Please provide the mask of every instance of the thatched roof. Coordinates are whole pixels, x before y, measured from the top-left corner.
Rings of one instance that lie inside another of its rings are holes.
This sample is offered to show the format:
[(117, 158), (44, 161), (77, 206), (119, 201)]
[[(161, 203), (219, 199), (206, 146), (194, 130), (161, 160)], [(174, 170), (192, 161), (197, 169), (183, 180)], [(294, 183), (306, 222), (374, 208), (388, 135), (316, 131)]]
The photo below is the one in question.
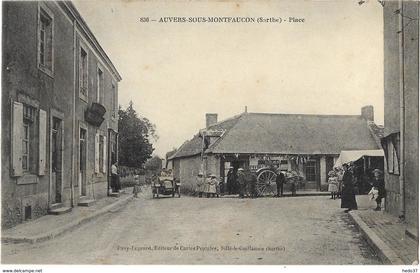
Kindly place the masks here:
[[(380, 148), (376, 142), (367, 121), (360, 116), (354, 115), (320, 115), (286, 114), (244, 113), (228, 121), (228, 126), (224, 126), (227, 132), (207, 149), (205, 153), (224, 154), (332, 154), (338, 155), (343, 150), (367, 150)], [(200, 154), (201, 150), (201, 139), (197, 134), (193, 139), (183, 144), (172, 158), (183, 157)], [(223, 127), (222, 122), (218, 125)]]

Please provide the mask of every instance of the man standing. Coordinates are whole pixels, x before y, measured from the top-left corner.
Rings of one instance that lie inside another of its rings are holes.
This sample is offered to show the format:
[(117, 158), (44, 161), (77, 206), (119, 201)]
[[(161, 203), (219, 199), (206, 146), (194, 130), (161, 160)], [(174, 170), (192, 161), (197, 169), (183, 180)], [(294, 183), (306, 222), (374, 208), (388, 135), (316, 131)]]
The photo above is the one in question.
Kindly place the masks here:
[(229, 170), (227, 174), (227, 182), (228, 194), (233, 194), (234, 192), (234, 182), (235, 184), (234, 178), (233, 167), (231, 167), (233, 166), (229, 167)]
[(277, 193), (277, 197), (283, 196), (283, 190), (285, 181), (285, 177), (283, 173), (278, 169), (277, 172), (276, 181)]
[(245, 183), (246, 185), (244, 170), (243, 168), (239, 168), (238, 171), (238, 175), (237, 173), (238, 178), (239, 190), (239, 196), (240, 198), (244, 198), (245, 188)]
[(341, 208), (346, 208), (345, 212), (347, 213), (351, 210), (357, 210), (357, 203), (356, 203), (354, 187), (353, 182), (353, 177), (351, 172), (348, 168), (348, 164), (344, 164), (343, 167), (344, 172), (343, 177), (342, 193), (341, 198)]

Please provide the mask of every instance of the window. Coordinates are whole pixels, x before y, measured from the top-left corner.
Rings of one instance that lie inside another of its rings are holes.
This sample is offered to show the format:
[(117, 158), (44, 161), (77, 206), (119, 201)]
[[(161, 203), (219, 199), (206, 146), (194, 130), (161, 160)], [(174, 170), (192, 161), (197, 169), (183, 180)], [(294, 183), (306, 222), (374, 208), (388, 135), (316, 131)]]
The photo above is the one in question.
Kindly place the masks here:
[(87, 102), (88, 88), (88, 56), (86, 51), (81, 47), (80, 46), (79, 65), (79, 91), (80, 97), (86, 100)]
[(53, 66), (53, 18), (52, 13), (48, 11), (47, 7), (39, 7), (38, 28), (38, 67), (43, 71), (52, 76)]
[(316, 181), (316, 161), (312, 160), (308, 160), (310, 161), (307, 161), (305, 170), (306, 172), (306, 180), (309, 181)]
[(95, 139), (95, 173), (99, 174), (100, 173), (106, 173), (107, 167), (107, 158), (106, 160), (107, 153), (106, 148), (107, 150), (106, 137), (103, 133), (103, 132), (98, 131), (96, 134)]
[(23, 121), (22, 150), (22, 170), (25, 172), (29, 172), (31, 168), (31, 157), (32, 159), (31, 149), (33, 149), (34, 136), (33, 129), (33, 125), (35, 118), (35, 108), (24, 104), (23, 107)]
[(104, 173), (104, 136), (100, 135), (99, 138), (99, 164), (100, 172)]
[(97, 101), (98, 103), (102, 103), (103, 98), (101, 97), (104, 95), (103, 92), (103, 88), (104, 82), (103, 84), (104, 79), (102, 70), (98, 67), (97, 72)]

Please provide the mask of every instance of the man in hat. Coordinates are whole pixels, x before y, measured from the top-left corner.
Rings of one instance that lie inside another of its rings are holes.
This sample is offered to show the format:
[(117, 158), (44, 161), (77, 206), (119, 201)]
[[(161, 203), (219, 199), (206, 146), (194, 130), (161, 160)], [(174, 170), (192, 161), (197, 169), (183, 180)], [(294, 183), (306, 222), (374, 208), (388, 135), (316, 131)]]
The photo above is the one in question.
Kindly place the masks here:
[(229, 194), (233, 194), (234, 192), (234, 185), (235, 181), (234, 176), (234, 171), (233, 173), (234, 168), (232, 167), (233, 166), (229, 167), (229, 170), (227, 174), (227, 189)]
[(381, 211), (381, 208), (382, 198), (384, 198), (386, 194), (385, 189), (384, 180), (382, 175), (383, 175), (382, 171), (378, 169), (374, 169), (373, 171), (374, 179), (372, 186), (376, 188), (378, 191), (378, 195), (376, 199), (377, 206), (375, 209), (375, 211)]
[(202, 198), (203, 193), (204, 189), (203, 191), (204, 184), (203, 173), (201, 172), (199, 172), (196, 178), (196, 192), (198, 193), (198, 197), (201, 198)]
[(239, 196), (240, 198), (244, 198), (246, 182), (245, 179), (244, 169), (243, 168), (239, 168), (238, 171), (238, 175), (237, 173), (238, 178), (239, 190)]
[(343, 167), (344, 172), (343, 177), (342, 193), (341, 198), (341, 208), (346, 208), (345, 212), (347, 213), (351, 210), (357, 210), (357, 203), (356, 203), (354, 187), (353, 181), (353, 177), (348, 165), (349, 164), (344, 164)]
[(283, 173), (279, 170), (281, 169), (277, 169), (276, 183), (277, 191), (277, 197), (283, 196), (283, 190), (285, 181), (285, 177)]

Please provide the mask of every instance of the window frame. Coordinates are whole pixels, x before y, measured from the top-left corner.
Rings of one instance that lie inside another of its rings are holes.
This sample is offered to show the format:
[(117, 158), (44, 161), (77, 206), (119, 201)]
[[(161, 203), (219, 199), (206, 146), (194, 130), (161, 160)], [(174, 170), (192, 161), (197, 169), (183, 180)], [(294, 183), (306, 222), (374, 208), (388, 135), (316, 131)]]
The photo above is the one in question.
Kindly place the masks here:
[(98, 63), (97, 66), (97, 72), (96, 74), (97, 78), (96, 95), (97, 99), (96, 97), (98, 103), (104, 104), (105, 97), (104, 88), (105, 81), (104, 78), (104, 70), (102, 66)]
[[(78, 74), (79, 82), (78, 80), (79, 90), (79, 98), (86, 102), (88, 102), (89, 89), (89, 54), (86, 46), (85, 46), (80, 42), (79, 46), (78, 55)], [(84, 66), (81, 62), (82, 62), (82, 52), (86, 53), (85, 54), (85, 58), (86, 62), (85, 63), (85, 67)], [(83, 88), (85, 88), (85, 93), (82, 92)], [(87, 70), (86, 71), (82, 70), (85, 68)], [(82, 80), (81, 76), (83, 76)], [(86, 86), (83, 85), (86, 84)], [(84, 72), (86, 73), (81, 73)]]
[(118, 111), (118, 101), (117, 90), (117, 86), (115, 82), (113, 80), (111, 83), (111, 93), (112, 100), (111, 104), (112, 110), (111, 115), (112, 119), (117, 119)]
[[(37, 27), (37, 66), (39, 70), (40, 70), (52, 78), (54, 75), (54, 16), (50, 9), (46, 5), (45, 3), (39, 2), (38, 4)], [(44, 36), (43, 43), (41, 41), (41, 35), (43, 23), (43, 19), (41, 18), (45, 18), (50, 21), (51, 29), (50, 27), (51, 35), (51, 44), (49, 44), (48, 37), (47, 33), (45, 31)], [(51, 57), (50, 64), (46, 64), (45, 61), (41, 62), (41, 44), (43, 44), (43, 56), (44, 60), (47, 57), (46, 52), (49, 47), (51, 52), (49, 58)]]
[[(33, 166), (36, 159), (32, 157), (32, 161), (31, 158), (32, 154), (31, 150), (36, 149), (36, 145), (35, 141), (40, 141), (35, 138), (36, 135), (34, 131), (38, 124), (37, 123), (37, 108), (30, 104), (23, 103), (23, 111), (22, 128), (23, 132), (22, 137), (22, 150), (21, 154), (22, 158), (22, 170), (24, 174), (34, 174), (36, 173)], [(27, 144), (26, 148), (26, 152), (24, 152), (24, 148), (25, 144)], [(26, 161), (26, 168), (24, 168), (24, 163)], [(25, 156), (27, 158), (24, 162)], [(27, 131), (24, 129), (27, 128)], [(26, 135), (27, 132), (27, 137)]]

